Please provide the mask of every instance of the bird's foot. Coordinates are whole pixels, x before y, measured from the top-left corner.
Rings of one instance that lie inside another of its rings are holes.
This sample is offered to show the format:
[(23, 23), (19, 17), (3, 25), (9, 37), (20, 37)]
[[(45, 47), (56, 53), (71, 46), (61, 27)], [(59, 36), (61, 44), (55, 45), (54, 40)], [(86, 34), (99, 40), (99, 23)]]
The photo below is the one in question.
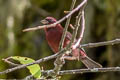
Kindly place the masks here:
[(65, 59), (68, 60), (77, 60), (77, 58), (76, 57), (68, 56), (62, 56), (61, 58), (65, 60)]

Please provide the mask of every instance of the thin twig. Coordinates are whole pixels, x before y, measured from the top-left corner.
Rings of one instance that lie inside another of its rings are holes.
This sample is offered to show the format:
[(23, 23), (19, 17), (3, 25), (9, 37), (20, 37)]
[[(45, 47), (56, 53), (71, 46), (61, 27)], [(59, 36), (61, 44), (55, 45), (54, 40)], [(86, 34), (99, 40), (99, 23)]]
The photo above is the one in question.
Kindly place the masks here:
[[(26, 67), (27, 66), (35, 64), (39, 64), (39, 63), (47, 61), (57, 57), (60, 53), (64, 53), (66, 50), (66, 48), (64, 48), (64, 49), (57, 53), (53, 55), (40, 59), (32, 63), (28, 64), (21, 65), (10, 69), (8, 69), (4, 71), (0, 72), (0, 75), (12, 72), (16, 70), (18, 70)], [(94, 43), (90, 43), (81, 45), (81, 47), (83, 47), (86, 48), (84, 47), (90, 48), (102, 46), (109, 45), (120, 44), (120, 39), (114, 39), (116, 40), (107, 41)]]
[(19, 66), (21, 64), (16, 64), (8, 60), (12, 59), (10, 58), (12, 57), (7, 57), (9, 58), (2, 59), (3, 61), (13, 66)]
[[(82, 13), (81, 22), (81, 29), (80, 36), (75, 45), (74, 44), (72, 48), (75, 49), (80, 45), (81, 40), (82, 40), (85, 29), (85, 21), (84, 14), (84, 10), (80, 11), (82, 12), (81, 15)], [(79, 23), (78, 24), (79, 26)]]
[[(70, 23), (71, 17), (70, 15), (66, 22), (64, 30), (62, 36), (61, 40), (59, 44), (59, 50), (62, 49), (64, 42), (67, 32), (68, 27)], [(70, 10), (71, 11), (72, 11), (75, 5), (76, 1), (77, 0), (73, 0), (72, 3)]]
[(59, 75), (72, 74), (78, 74), (89, 73), (102, 72), (113, 72), (120, 71), (120, 67), (109, 67), (105, 68), (100, 68), (86, 69), (81, 69), (71, 70), (67, 70), (61, 71), (60, 70)]
[(66, 14), (70, 13), (70, 11), (64, 11), (65, 15)]
[(4, 71), (0, 72), (0, 75), (12, 72), (16, 70), (18, 70), (26, 67), (34, 64), (39, 64), (39, 63), (47, 61), (52, 59), (55, 58), (61, 54), (63, 54), (66, 50), (66, 48), (63, 49), (57, 53), (53, 55), (40, 59), (34, 62), (33, 63), (20, 65), (16, 67), (9, 69), (8, 69)]
[(50, 28), (48, 27), (54, 26), (62, 22), (73, 14), (77, 11), (82, 7), (84, 6), (84, 5), (87, 1), (88, 0), (83, 0), (82, 3), (81, 3), (74, 9), (68, 14), (61, 19), (55, 23), (48, 25), (39, 26), (37, 27), (24, 29), (23, 32), (30, 31), (32, 31), (45, 28), (45, 27)]
[(113, 40), (107, 41), (94, 43), (90, 43), (81, 45), (81, 47), (91, 48), (96, 47), (102, 46), (109, 45), (119, 44), (120, 43), (120, 39), (115, 39)]
[(73, 25), (71, 24), (69, 25), (72, 30), (74, 30), (75, 29)]
[[(61, 60), (62, 54), (59, 56), (58, 56), (54, 63), (55, 66), (53, 70), (54, 70), (55, 74), (56, 76), (59, 70), (60, 71), (62, 67), (65, 62), (66, 61)], [(64, 42), (66, 35), (68, 27), (70, 23), (71, 16), (70, 15), (66, 22), (65, 27), (63, 31), (62, 37), (59, 44), (59, 49), (60, 51), (63, 47)], [(72, 11), (75, 5), (76, 1), (77, 0), (73, 0), (72, 3), (70, 10), (71, 11)], [(68, 49), (68, 48), (67, 47), (67, 49)]]
[[(70, 23), (71, 15), (69, 18), (68, 17), (65, 25), (65, 28), (64, 28), (61, 40), (59, 44), (59, 49), (60, 51), (63, 47), (64, 42), (66, 35), (68, 27)], [(61, 69), (61, 68), (65, 62), (61, 60), (61, 56), (63, 56), (62, 55), (58, 56), (54, 63), (55, 64), (55, 68), (53, 69), (56, 75), (57, 75), (58, 71), (62, 70)], [(72, 11), (75, 5), (76, 1), (77, 0), (73, 0), (72, 3), (70, 10), (71, 11)]]
[[(70, 70), (66, 70), (60, 71), (59, 70), (58, 75), (67, 75), (70, 74), (68, 75), (73, 74), (78, 74), (91, 73), (95, 73), (102, 72), (100, 73), (107, 72), (120, 72), (120, 67), (107, 67), (105, 68), (100, 68), (86, 69), (80, 69)], [(42, 77), (44, 74), (48, 74), (50, 71), (53, 72), (52, 70), (45, 70), (47, 71), (42, 71)], [(34, 76), (30, 75), (26, 77), (31, 78)]]
[(75, 28), (73, 32), (71, 41), (69, 45), (71, 48), (71, 46), (75, 41), (77, 34), (79, 26), (80, 28), (80, 23), (79, 25), (81, 18), (81, 9), (78, 14), (78, 16), (76, 16), (76, 22), (74, 26), (75, 26)]

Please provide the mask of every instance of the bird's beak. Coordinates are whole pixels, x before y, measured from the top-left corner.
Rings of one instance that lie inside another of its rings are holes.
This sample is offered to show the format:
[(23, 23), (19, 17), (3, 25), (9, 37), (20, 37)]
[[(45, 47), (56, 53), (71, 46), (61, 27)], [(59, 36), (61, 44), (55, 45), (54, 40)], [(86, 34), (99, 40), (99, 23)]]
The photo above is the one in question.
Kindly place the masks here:
[(44, 19), (44, 20), (39, 21), (43, 24), (48, 24), (48, 21)]

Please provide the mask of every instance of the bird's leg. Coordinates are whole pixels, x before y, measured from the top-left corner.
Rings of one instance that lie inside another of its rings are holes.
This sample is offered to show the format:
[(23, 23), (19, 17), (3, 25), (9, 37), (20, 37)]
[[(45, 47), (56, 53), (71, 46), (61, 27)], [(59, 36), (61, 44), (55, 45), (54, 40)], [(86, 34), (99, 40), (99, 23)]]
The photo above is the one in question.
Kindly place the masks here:
[(67, 60), (76, 60), (77, 58), (76, 57), (68, 56), (63, 56), (65, 57), (61, 57)]

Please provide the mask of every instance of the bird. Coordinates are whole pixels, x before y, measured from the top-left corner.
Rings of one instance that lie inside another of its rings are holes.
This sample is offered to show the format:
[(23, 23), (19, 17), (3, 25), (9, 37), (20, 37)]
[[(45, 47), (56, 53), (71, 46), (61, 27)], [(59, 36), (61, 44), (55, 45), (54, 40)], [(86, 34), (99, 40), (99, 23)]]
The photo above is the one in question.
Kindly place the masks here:
[[(46, 27), (44, 28), (46, 39), (48, 43), (48, 44), (54, 53), (57, 53), (59, 50), (59, 45), (63, 32), (64, 29), (60, 23), (58, 24), (57, 24), (54, 26), (48, 28)], [(102, 68), (102, 65), (96, 62), (89, 57), (87, 55), (84, 49), (82, 48), (75, 48), (77, 49), (73, 49), (71, 54), (64, 54), (64, 59), (69, 60), (80, 60), (88, 69), (97, 68)], [(49, 25), (54, 23), (58, 21), (53, 17), (46, 17), (45, 19), (41, 20), (41, 23), (44, 25)], [(64, 48), (70, 43), (72, 36), (73, 35), (69, 32), (68, 31), (65, 37), (64, 43), (63, 44), (63, 48)]]

